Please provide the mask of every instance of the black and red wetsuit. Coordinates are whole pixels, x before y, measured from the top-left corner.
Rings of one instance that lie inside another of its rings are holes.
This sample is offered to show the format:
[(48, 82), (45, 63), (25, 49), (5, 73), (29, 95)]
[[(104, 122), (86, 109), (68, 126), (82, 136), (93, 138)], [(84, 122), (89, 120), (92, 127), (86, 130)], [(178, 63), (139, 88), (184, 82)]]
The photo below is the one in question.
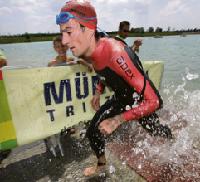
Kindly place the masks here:
[[(87, 131), (87, 135), (90, 141), (91, 147), (95, 151), (97, 158), (104, 154), (105, 145), (105, 141), (104, 136), (100, 132), (98, 128), (101, 121), (119, 114), (122, 114), (124, 120), (128, 121), (133, 120), (138, 120), (142, 122), (144, 120), (152, 120), (153, 114), (162, 104), (162, 100), (158, 92), (158, 91), (150, 80), (145, 78), (144, 74), (134, 65), (134, 62), (131, 57), (126, 50), (126, 45), (121, 42), (111, 38), (101, 38), (97, 43), (96, 48), (91, 57), (93, 66), (102, 81), (100, 81), (96, 88), (102, 93), (105, 85), (111, 88), (114, 92), (114, 96), (110, 99), (105, 102), (96, 113), (92, 120), (90, 125)], [(141, 91), (143, 94), (143, 99), (139, 102), (137, 106), (132, 107), (135, 101), (134, 92), (140, 95)], [(126, 110), (128, 104), (130, 109), (131, 110)]]

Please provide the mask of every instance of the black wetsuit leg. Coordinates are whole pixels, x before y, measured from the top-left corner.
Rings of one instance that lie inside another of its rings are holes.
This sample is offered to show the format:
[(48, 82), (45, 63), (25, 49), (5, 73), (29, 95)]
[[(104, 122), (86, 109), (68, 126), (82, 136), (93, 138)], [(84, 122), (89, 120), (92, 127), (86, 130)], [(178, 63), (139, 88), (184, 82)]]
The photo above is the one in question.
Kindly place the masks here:
[(112, 98), (106, 101), (104, 105), (102, 105), (98, 111), (96, 113), (91, 121), (89, 128), (87, 130), (86, 136), (87, 136), (90, 142), (91, 147), (94, 151), (97, 157), (98, 158), (103, 155), (105, 154), (105, 139), (104, 135), (100, 133), (99, 127), (98, 129), (100, 123), (104, 120), (108, 118), (110, 118), (123, 112), (124, 110), (124, 106), (120, 104), (121, 103), (114, 98), (116, 97), (112, 97)]

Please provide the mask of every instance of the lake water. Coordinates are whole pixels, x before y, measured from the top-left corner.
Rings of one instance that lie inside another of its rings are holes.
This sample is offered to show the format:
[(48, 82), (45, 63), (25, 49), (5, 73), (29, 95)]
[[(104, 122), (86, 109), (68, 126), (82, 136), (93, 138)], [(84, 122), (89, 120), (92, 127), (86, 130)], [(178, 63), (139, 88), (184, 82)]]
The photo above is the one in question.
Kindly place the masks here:
[[(141, 60), (157, 60), (164, 61), (165, 67), (164, 75), (163, 80), (163, 85), (168, 84), (174, 84), (176, 85), (182, 83), (184, 77), (189, 81), (185, 87), (190, 90), (199, 89), (200, 81), (199, 72), (200, 74), (200, 63), (199, 65), (200, 58), (200, 35), (189, 35), (185, 37), (176, 36), (172, 36), (160, 38), (155, 38), (151, 37), (143, 38), (143, 44), (140, 50), (139, 56)], [(46, 66), (49, 61), (56, 56), (52, 46), (52, 42), (36, 42), (34, 43), (6, 44), (0, 46), (0, 48), (3, 48), (8, 58), (8, 64), (11, 66), (30, 66), (35, 67)], [(127, 42), (131, 45), (135, 38), (128, 38)]]
[[(185, 37), (174, 36), (159, 38), (148, 37), (143, 39), (143, 43), (139, 55), (141, 60), (156, 60), (163, 61), (165, 66), (161, 90), (161, 94), (164, 100), (164, 109), (169, 110), (169, 115), (167, 121), (168, 124), (172, 124), (178, 120), (183, 120), (187, 121), (187, 126), (178, 133), (176, 142), (169, 149), (169, 145), (157, 147), (153, 149), (147, 145), (142, 148), (149, 148), (149, 151), (156, 155), (160, 155), (160, 161), (164, 159), (167, 160), (173, 159), (173, 161), (177, 161), (177, 165), (183, 165), (183, 163), (180, 164), (180, 160), (179, 156), (186, 155), (194, 152), (198, 160), (198, 164), (200, 164), (200, 111), (200, 39), (200, 35), (189, 35)], [(10, 44), (0, 45), (0, 48), (3, 48), (8, 58), (8, 64), (11, 66), (28, 66), (35, 67), (46, 66), (49, 61), (56, 56), (52, 46), (52, 42), (35, 42), (37, 43), (32, 43)], [(131, 45), (135, 38), (128, 38), (127, 42)], [(199, 146), (194, 149), (194, 144)]]

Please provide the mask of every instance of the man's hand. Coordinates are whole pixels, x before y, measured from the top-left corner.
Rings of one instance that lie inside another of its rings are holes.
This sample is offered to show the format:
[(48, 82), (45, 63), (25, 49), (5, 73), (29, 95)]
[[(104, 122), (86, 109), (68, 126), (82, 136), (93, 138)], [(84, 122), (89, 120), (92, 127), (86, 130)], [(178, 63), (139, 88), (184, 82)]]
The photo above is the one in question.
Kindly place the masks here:
[(135, 52), (135, 51), (138, 52), (139, 52), (139, 48), (142, 44), (142, 39), (136, 39), (133, 44), (132, 46), (132, 50)]
[(78, 63), (83, 65), (87, 67), (89, 72), (92, 72), (93, 70), (93, 68), (92, 64), (88, 63), (87, 61), (82, 59), (78, 59), (77, 61)]
[(137, 39), (134, 41), (134, 45), (139, 48), (139, 46), (143, 45), (142, 44), (142, 39)]
[(100, 107), (100, 93), (97, 91), (95, 91), (95, 95), (93, 97), (91, 101), (92, 108), (96, 111), (98, 111)]
[(101, 133), (106, 135), (109, 134), (110, 134), (118, 128), (124, 121), (121, 115), (116, 115), (115, 117), (109, 118), (102, 121), (99, 126), (99, 129)]
[(67, 56), (67, 61), (69, 62), (73, 62), (75, 60), (74, 57), (71, 57)]
[(88, 66), (88, 71), (91, 72), (93, 71), (93, 67), (92, 64), (88, 64), (87, 68)]

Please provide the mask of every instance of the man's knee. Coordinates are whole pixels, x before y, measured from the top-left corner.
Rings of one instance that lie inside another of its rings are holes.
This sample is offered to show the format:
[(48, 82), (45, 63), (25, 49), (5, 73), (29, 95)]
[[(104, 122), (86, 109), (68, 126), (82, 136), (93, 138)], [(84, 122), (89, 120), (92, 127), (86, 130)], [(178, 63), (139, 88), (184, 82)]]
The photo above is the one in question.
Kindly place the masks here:
[(90, 141), (91, 137), (92, 139), (95, 132), (95, 125), (91, 122), (88, 128), (87, 127), (86, 135), (89, 139)]

